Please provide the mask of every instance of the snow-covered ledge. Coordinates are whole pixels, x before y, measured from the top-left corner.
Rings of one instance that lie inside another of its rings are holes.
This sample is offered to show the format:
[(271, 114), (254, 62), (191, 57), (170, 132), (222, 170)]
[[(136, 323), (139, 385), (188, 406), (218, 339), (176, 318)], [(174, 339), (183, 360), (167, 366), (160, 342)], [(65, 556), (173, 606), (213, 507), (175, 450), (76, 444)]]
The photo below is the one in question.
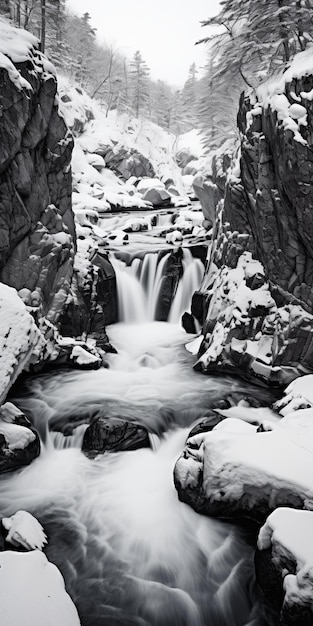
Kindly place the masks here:
[(40, 352), (45, 347), (45, 340), (26, 307), (18, 295), (15, 289), (0, 283), (0, 407), (10, 388), (20, 373), (28, 366), (31, 361), (36, 361)]

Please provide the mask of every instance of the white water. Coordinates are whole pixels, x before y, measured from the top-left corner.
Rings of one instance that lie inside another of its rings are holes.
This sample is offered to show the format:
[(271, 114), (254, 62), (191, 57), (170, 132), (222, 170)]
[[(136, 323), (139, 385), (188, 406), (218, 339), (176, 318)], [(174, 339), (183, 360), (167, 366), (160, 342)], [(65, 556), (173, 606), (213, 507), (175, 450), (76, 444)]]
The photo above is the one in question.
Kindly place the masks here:
[[(143, 260), (135, 258), (128, 267), (123, 261), (114, 258), (110, 258), (116, 273), (117, 280), (118, 298), (119, 320), (127, 322), (142, 322), (153, 321), (156, 317), (164, 269), (170, 253), (165, 254), (159, 261), (159, 253), (146, 253)], [(188, 248), (183, 248), (183, 274), (178, 284), (177, 290), (173, 300), (169, 314), (169, 322), (178, 324), (184, 312), (190, 309), (192, 295), (200, 286), (204, 271), (203, 263), (198, 259), (193, 257)]]
[[(77, 371), (37, 376), (15, 401), (31, 416), (44, 441), (40, 458), (19, 473), (5, 475), (0, 482), (0, 504), (2, 515), (9, 515), (22, 507), (36, 515), (48, 533), (47, 557), (59, 567), (65, 579), (67, 589), (77, 605), (83, 626), (263, 626), (270, 623), (264, 619), (256, 598), (253, 570), (253, 550), (246, 541), (243, 532), (227, 524), (197, 515), (190, 507), (179, 502), (173, 483), (173, 467), (182, 449), (192, 421), (203, 414), (212, 400), (243, 389), (242, 384), (226, 379), (211, 379), (192, 372), (190, 355), (184, 350), (183, 343), (191, 338), (179, 326), (160, 322), (139, 325), (116, 324), (108, 329), (110, 339), (119, 349), (119, 354), (108, 356), (111, 368), (90, 372)], [(101, 409), (108, 415), (125, 415), (147, 426), (159, 443), (154, 450), (145, 449), (99, 456), (93, 461), (87, 459), (80, 450), (81, 439), (90, 416)], [(69, 439), (60, 433), (51, 433), (51, 428), (68, 429), (71, 423), (75, 433)]]

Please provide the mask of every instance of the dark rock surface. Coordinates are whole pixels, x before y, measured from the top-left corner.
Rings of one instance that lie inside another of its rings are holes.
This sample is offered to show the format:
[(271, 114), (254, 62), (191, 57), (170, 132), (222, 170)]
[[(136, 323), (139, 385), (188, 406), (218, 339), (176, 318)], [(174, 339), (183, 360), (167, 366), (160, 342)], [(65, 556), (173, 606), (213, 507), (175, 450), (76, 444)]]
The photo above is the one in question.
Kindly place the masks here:
[(166, 321), (168, 317), (172, 302), (174, 296), (180, 279), (183, 273), (183, 268), (182, 261), (183, 257), (181, 248), (172, 251), (165, 265), (163, 272), (162, 280), (159, 293), (158, 302), (155, 319), (159, 321)]
[(57, 83), (54, 74), (45, 71), (44, 60), (34, 46), (28, 61), (15, 64), (16, 70), (31, 86), (31, 90), (26, 87), (19, 89), (16, 83), (12, 81), (6, 69), (0, 67), (1, 103), (0, 146), (0, 195), (1, 199), (0, 222), (0, 281), (18, 289), (26, 304), (36, 308), (52, 322), (56, 322), (66, 299), (70, 284), (75, 248), (75, 236), (74, 221), (71, 206), (71, 173), (70, 164), (73, 141), (62, 116), (59, 115), (56, 100)]
[(144, 427), (134, 422), (125, 419), (121, 417), (110, 417), (100, 416), (94, 419), (85, 432), (82, 449), (88, 457), (93, 458), (97, 455), (106, 452), (116, 452), (130, 450), (134, 450), (145, 447), (150, 447), (150, 442), (148, 432)]

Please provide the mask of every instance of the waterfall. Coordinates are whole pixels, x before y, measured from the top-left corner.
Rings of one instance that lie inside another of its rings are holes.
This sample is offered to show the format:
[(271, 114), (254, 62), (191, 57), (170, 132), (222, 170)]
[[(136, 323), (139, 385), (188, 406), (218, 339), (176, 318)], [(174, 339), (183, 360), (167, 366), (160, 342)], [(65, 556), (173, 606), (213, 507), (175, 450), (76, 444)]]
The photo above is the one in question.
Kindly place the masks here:
[[(139, 323), (155, 320), (162, 280), (166, 263), (171, 253), (167, 253), (160, 258), (157, 252), (151, 253), (147, 252), (143, 259), (134, 258), (129, 266), (112, 255), (111, 261), (116, 273), (118, 297), (119, 320), (127, 323), (135, 321)], [(188, 248), (182, 248), (182, 260), (183, 274), (179, 281), (176, 292), (174, 295), (169, 315), (169, 322), (179, 324), (182, 314), (190, 309), (192, 295), (200, 286), (204, 271), (204, 267), (200, 259), (194, 258)]]
[[(82, 626), (239, 626), (276, 626), (261, 603), (255, 583), (252, 541), (245, 531), (233, 525), (199, 515), (179, 500), (173, 482), (173, 468), (193, 424), (204, 416), (213, 403), (239, 392), (260, 397), (266, 392), (243, 381), (198, 375), (192, 368), (193, 358), (183, 346), (195, 336), (186, 334), (177, 322), (184, 311), (189, 310), (192, 294), (199, 287), (204, 266), (188, 249), (182, 248), (183, 271), (174, 296), (168, 322), (155, 321), (165, 269), (170, 253), (148, 252), (143, 258), (134, 258), (129, 266), (117, 258), (112, 259), (117, 276), (120, 322), (107, 327), (108, 337), (118, 352), (106, 355), (108, 367), (94, 371), (68, 370), (39, 374), (16, 385), (10, 398), (30, 419), (41, 439), (41, 454), (31, 465), (2, 476), (0, 483), (0, 508), (3, 516), (9, 516), (23, 508), (37, 517), (48, 535), (47, 557), (61, 570), (67, 590), (77, 606)], [(100, 415), (108, 420), (118, 416), (146, 427), (151, 447), (127, 452), (104, 453), (91, 460), (82, 453), (82, 440), (90, 421)]]

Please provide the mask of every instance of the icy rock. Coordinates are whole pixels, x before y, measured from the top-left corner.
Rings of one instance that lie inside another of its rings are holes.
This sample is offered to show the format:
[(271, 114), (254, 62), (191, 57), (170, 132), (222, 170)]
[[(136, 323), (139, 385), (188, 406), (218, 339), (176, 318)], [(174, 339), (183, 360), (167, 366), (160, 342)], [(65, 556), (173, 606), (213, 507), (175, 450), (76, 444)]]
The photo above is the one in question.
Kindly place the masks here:
[(261, 521), (278, 506), (285, 506), (313, 510), (312, 461), (313, 443), (313, 409), (299, 410), (272, 424), (271, 429), (257, 427), (250, 424), (245, 424), (240, 420), (225, 420), (210, 432), (197, 435), (187, 439), (186, 447), (175, 466), (175, 482), (180, 499), (190, 504), (196, 511), (213, 516), (231, 518), (248, 517)]
[(37, 432), (32, 428), (30, 423), (24, 414), (11, 402), (7, 402), (0, 407), (0, 473), (15, 470), (31, 463), (40, 454), (40, 442)]
[[(63, 577), (56, 566), (49, 562), (44, 554), (38, 550), (23, 553), (19, 552), (5, 551), (0, 554), (0, 623), (4, 625), (17, 626), (59, 626), (79, 626), (80, 622), (77, 611), (70, 597), (65, 590)], [(14, 598), (12, 595), (14, 589)]]
[(47, 542), (47, 537), (41, 525), (35, 517), (28, 512), (23, 510), (20, 510), (10, 517), (2, 518), (1, 523), (7, 534), (5, 538), (6, 542), (11, 544), (15, 547), (22, 547), (27, 550), (36, 550), (34, 549), (42, 550)]
[(259, 583), (270, 601), (279, 608), (282, 622), (288, 626), (310, 626), (313, 622), (313, 561), (312, 538), (313, 511), (301, 511), (282, 507), (275, 510), (267, 519), (259, 533), (256, 556), (256, 570)]

